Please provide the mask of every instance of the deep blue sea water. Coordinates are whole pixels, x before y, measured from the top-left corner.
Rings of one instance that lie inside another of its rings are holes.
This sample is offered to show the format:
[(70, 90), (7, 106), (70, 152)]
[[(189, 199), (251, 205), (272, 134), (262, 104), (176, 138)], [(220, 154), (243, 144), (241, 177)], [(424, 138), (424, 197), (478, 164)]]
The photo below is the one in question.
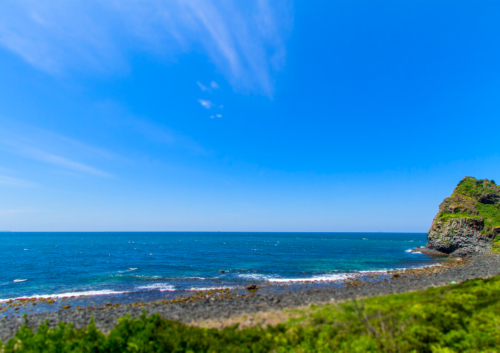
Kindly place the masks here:
[(437, 263), (436, 259), (426, 255), (406, 252), (407, 250), (426, 243), (426, 234), (390, 233), (246, 233), (214, 232), (114, 233), (0, 233), (0, 299), (40, 296), (90, 295), (95, 296), (116, 295), (120, 293), (160, 293), (171, 294), (211, 288), (230, 287), (253, 282), (284, 282), (302, 279), (306, 280), (335, 279), (361, 271), (374, 271), (388, 269), (418, 267)]

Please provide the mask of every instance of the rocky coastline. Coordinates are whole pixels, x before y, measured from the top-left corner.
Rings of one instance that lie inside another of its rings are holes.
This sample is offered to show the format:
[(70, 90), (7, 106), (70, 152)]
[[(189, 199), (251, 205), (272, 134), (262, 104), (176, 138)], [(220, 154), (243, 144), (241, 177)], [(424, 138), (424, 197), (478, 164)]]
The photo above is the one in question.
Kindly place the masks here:
[(417, 269), (390, 271), (371, 280), (352, 278), (343, 281), (342, 286), (320, 287), (315, 282), (303, 283), (307, 290), (299, 292), (290, 291), (282, 294), (262, 294), (265, 285), (261, 285), (256, 291), (248, 291), (248, 295), (240, 295), (227, 290), (214, 291), (183, 300), (163, 302), (138, 303), (131, 305), (113, 305), (77, 310), (69, 309), (31, 315), (0, 318), (0, 339), (5, 341), (13, 337), (23, 324), (36, 329), (41, 322), (48, 322), (50, 327), (54, 327), (60, 322), (73, 323), (76, 328), (86, 326), (93, 317), (96, 327), (104, 332), (108, 332), (117, 322), (118, 318), (128, 315), (138, 318), (144, 310), (149, 315), (159, 313), (162, 317), (190, 324), (195, 324), (209, 320), (224, 320), (234, 317), (301, 307), (313, 304), (321, 304), (384, 295), (400, 293), (456, 283), (475, 278), (484, 278), (500, 275), (500, 254), (490, 253), (477, 255), (464, 259), (452, 258), (438, 265)]

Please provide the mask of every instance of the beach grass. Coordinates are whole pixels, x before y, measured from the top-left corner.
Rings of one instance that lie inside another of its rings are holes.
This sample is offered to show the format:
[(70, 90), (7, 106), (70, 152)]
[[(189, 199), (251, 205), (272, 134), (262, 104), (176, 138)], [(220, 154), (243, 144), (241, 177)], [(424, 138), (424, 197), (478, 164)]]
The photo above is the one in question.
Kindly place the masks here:
[(401, 294), (376, 297), (340, 303), (332, 303), (287, 311), (282, 317), (282, 322), (271, 325), (257, 325), (241, 328), (236, 325), (228, 326), (221, 329), (192, 326), (169, 320), (163, 319), (158, 315), (133, 319), (125, 317), (107, 334), (98, 331), (93, 324), (81, 329), (61, 323), (53, 330), (43, 323), (35, 334), (29, 327), (22, 327), (14, 338), (3, 345), (2, 352), (209, 352), (431, 352), (497, 351), (500, 346), (500, 276), (487, 279), (476, 279), (441, 287)]

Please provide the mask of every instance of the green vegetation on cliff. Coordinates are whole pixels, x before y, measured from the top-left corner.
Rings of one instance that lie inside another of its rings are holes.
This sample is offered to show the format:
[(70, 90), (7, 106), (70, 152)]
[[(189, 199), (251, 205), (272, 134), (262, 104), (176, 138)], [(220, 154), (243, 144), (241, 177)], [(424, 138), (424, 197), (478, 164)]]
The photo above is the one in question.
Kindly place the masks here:
[(497, 236), (494, 240), (492, 244), (492, 248), (491, 251), (494, 252), (500, 253), (500, 237)]
[(322, 305), (296, 310), (293, 318), (282, 324), (265, 328), (251, 327), (239, 330), (235, 325), (221, 330), (192, 327), (177, 322), (161, 319), (158, 315), (136, 319), (124, 318), (107, 336), (97, 330), (93, 324), (84, 329), (75, 329), (70, 325), (60, 324), (58, 328), (51, 330), (43, 324), (36, 333), (24, 326), (3, 348), (0, 342), (0, 352), (184, 352), (411, 352), (497, 352), (500, 341), (500, 276), (491, 278), (471, 280), (455, 285), (396, 295), (378, 297), (352, 302)]
[(464, 177), (456, 187), (452, 195), (444, 200), (440, 207), (436, 220), (447, 221), (454, 218), (473, 218), (484, 222), (484, 232), (489, 233), (495, 227), (500, 227), (500, 187), (492, 180), (478, 180), (472, 177)]

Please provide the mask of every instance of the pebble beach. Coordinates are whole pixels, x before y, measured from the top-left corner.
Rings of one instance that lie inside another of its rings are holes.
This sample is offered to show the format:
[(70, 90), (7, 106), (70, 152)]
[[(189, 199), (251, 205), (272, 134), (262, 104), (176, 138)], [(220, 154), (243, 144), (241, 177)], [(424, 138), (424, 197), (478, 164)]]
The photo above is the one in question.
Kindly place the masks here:
[[(209, 320), (222, 320), (245, 315), (302, 307), (312, 304), (321, 304), (391, 294), (401, 293), (462, 282), (470, 279), (492, 277), (500, 274), (500, 256), (494, 253), (466, 258), (451, 258), (438, 265), (415, 269), (397, 270), (360, 277), (355, 277), (329, 283), (304, 281), (298, 290), (287, 289), (287, 285), (282, 285), (279, 292), (271, 290), (264, 284), (260, 284), (256, 290), (233, 290), (225, 289), (199, 292), (190, 296), (169, 300), (136, 303), (124, 305), (117, 303), (111, 303), (98, 307), (77, 308), (67, 305), (57, 311), (38, 313), (24, 316), (12, 315), (0, 318), (0, 339), (5, 341), (13, 337), (23, 324), (36, 329), (41, 322), (48, 322), (50, 327), (54, 327), (60, 322), (71, 323), (77, 328), (87, 326), (92, 317), (98, 329), (107, 333), (117, 322), (118, 318), (128, 315), (138, 317), (145, 311), (147, 315), (160, 314), (163, 318), (180, 321), (187, 324), (195, 324)], [(11, 307), (37, 304), (35, 300), (6, 303), (4, 307)]]

